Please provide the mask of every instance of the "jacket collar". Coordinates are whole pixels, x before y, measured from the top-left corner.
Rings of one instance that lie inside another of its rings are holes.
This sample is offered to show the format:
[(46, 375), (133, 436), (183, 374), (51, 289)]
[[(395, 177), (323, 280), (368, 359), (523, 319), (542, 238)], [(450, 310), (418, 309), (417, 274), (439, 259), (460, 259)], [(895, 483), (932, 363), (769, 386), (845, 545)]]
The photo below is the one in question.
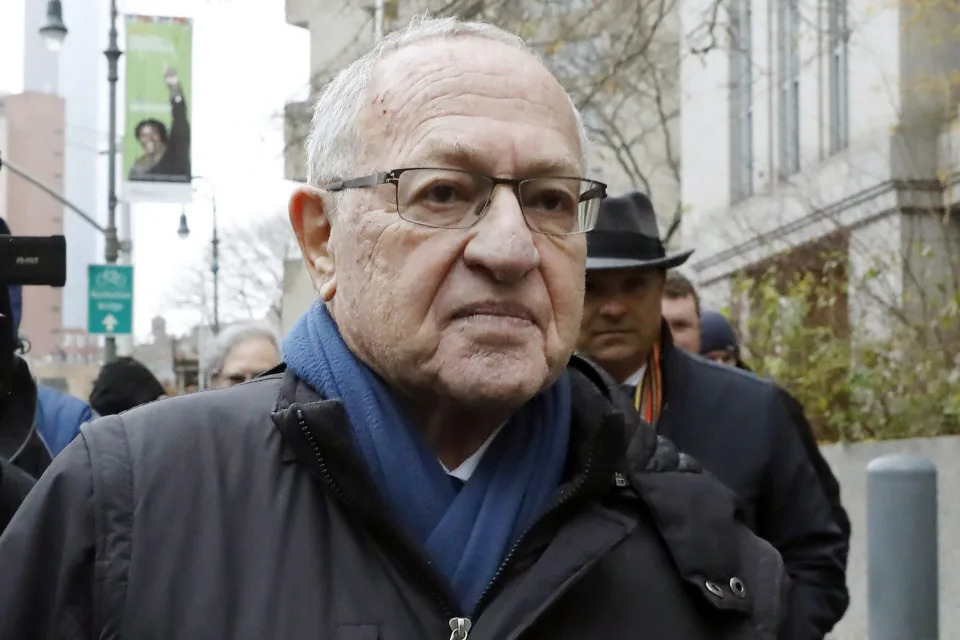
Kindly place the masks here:
[[(299, 463), (322, 483), (326, 493), (340, 503), (348, 517), (362, 525), (410, 571), (421, 576), (451, 609), (454, 601), (445, 582), (431, 566), (422, 549), (415, 545), (398, 529), (366, 468), (355, 446), (344, 408), (340, 401), (323, 399), (288, 369), (283, 376), (280, 393), (272, 418), (281, 434), (285, 446), (284, 461)], [(557, 496), (563, 507), (543, 516), (534, 527), (538, 533), (524, 545), (524, 554), (547, 544), (553, 537), (541, 535), (544, 531), (556, 529), (571, 512), (605, 492), (614, 491), (613, 477), (624, 478), (626, 452), (637, 420), (616, 409), (610, 400), (616, 385), (591, 365), (578, 359), (568, 367), (572, 377), (573, 413), (566, 479)], [(653, 452), (657, 436), (649, 429), (644, 429), (650, 442), (641, 450)]]
[[(280, 392), (272, 417), (284, 440), (283, 461), (288, 462), (299, 461), (317, 475), (344, 485), (344, 495), (352, 503), (371, 506), (369, 497), (377, 493), (354, 444), (343, 405), (337, 400), (326, 400), (288, 369), (278, 368), (271, 373), (284, 372)], [(598, 485), (606, 486), (610, 476), (621, 467), (625, 452), (629, 449), (632, 457), (640, 456), (644, 459), (632, 464), (644, 464), (656, 448), (656, 436), (653, 430), (641, 425), (638, 416), (617, 403), (618, 389), (614, 381), (597, 366), (578, 356), (573, 356), (568, 367), (572, 380), (573, 411), (570, 450), (568, 457), (568, 479), (584, 473), (589, 467), (591, 479), (599, 478)]]
[[(629, 483), (649, 511), (684, 580), (696, 588), (710, 605), (722, 610), (749, 612), (753, 606), (753, 594), (719, 599), (713, 590), (732, 575), (743, 575), (742, 558), (738, 544), (743, 532), (737, 530), (736, 500), (727, 489), (702, 473), (700, 467), (641, 421), (612, 378), (591, 362), (575, 356), (567, 367), (573, 378), (573, 419), (568, 478), (581, 486), (579, 504), (606, 492), (623, 491)], [(359, 519), (383, 544), (404, 546), (391, 519), (383, 515), (388, 512), (354, 445), (343, 404), (336, 400), (325, 400), (288, 370), (284, 374), (273, 418), (282, 435), (286, 449), (283, 460), (303, 464), (345, 507), (350, 516)], [(664, 362), (674, 363), (675, 373), (684, 374), (688, 358), (667, 339)], [(421, 552), (407, 544), (405, 550), (411, 553), (397, 555), (401, 562), (420, 556), (420, 562), (409, 567), (422, 573), (429, 564)], [(447, 589), (441, 578), (426, 570), (434, 587), (444, 594)], [(698, 506), (691, 509), (690, 496), (696, 496)], [(705, 535), (712, 542), (704, 546)]]

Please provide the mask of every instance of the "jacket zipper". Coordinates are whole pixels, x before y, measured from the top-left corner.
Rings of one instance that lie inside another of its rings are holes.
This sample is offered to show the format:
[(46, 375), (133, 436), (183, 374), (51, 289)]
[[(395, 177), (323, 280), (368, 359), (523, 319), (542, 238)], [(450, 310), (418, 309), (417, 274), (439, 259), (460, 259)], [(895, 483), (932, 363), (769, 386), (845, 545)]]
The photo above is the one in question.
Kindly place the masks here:
[(467, 640), (472, 624), (471, 620), (468, 618), (452, 618), (448, 621), (452, 632), (449, 640)]
[[(425, 585), (429, 586), (429, 596), (439, 607), (444, 616), (449, 619), (449, 624), (452, 631), (450, 640), (467, 640), (472, 623), (470, 619), (456, 616), (446, 597), (434, 586), (433, 581), (424, 571), (418, 569), (416, 577)], [(297, 406), (296, 413), (299, 427), (307, 439), (317, 461), (323, 483), (332, 489), (338, 500), (348, 508), (352, 503), (333, 478), (317, 443), (306, 422), (304, 414), (301, 408)]]
[(475, 612), (480, 612), (494, 589), (499, 583), (512, 562), (518, 550), (526, 540), (531, 532), (539, 524), (567, 504), (581, 492), (590, 474), (593, 464), (596, 451), (596, 439), (592, 444), (583, 473), (571, 489), (564, 495), (545, 513), (521, 534), (498, 568), (495, 574), (482, 593), (475, 608)]
[[(597, 438), (591, 446), (583, 472), (573, 487), (536, 521), (521, 534), (498, 568), (495, 574), (482, 593), (475, 608), (475, 613), (479, 613), (495, 587), (499, 585), (506, 570), (510, 565), (519, 549), (536, 526), (565, 506), (582, 491), (591, 472), (596, 454)], [(417, 576), (422, 584), (429, 585), (429, 594), (447, 618), (451, 631), (450, 640), (467, 640), (473, 623), (469, 617), (456, 617), (446, 597), (436, 589), (428, 575), (418, 569)], [(306, 422), (302, 409), (298, 406), (296, 410), (299, 427), (307, 439), (318, 463), (322, 481), (333, 490), (338, 499), (346, 506), (350, 506), (351, 502), (332, 477), (317, 443)]]

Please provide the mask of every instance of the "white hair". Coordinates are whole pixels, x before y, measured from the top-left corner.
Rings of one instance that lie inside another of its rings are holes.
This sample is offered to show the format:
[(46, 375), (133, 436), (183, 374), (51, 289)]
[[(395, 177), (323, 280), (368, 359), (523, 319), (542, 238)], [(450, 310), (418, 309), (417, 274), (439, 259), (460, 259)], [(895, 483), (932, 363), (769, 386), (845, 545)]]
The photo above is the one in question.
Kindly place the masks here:
[(225, 361), (234, 348), (252, 339), (266, 339), (272, 344), (279, 355), (281, 351), (279, 334), (267, 323), (254, 322), (234, 325), (226, 328), (218, 334), (207, 354), (206, 363), (206, 374), (212, 378), (220, 374)]
[[(522, 50), (542, 62), (542, 57), (519, 37), (488, 23), (461, 21), (453, 17), (437, 18), (417, 16), (403, 29), (390, 33), (364, 55), (343, 69), (320, 91), (314, 108), (309, 135), (306, 142), (308, 183), (320, 187), (333, 180), (349, 179), (363, 160), (363, 139), (359, 124), (369, 97), (370, 87), (376, 65), (390, 54), (406, 47), (430, 40), (471, 37), (497, 42)], [(580, 113), (568, 93), (568, 99), (577, 124), (581, 153), (581, 160), (585, 170), (588, 140)]]

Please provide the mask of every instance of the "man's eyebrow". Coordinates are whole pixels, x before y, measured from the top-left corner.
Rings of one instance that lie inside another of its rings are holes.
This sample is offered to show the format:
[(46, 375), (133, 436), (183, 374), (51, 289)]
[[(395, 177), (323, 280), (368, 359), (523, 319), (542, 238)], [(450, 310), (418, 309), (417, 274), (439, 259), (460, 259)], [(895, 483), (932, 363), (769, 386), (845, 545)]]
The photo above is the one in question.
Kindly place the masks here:
[[(490, 161), (475, 149), (459, 144), (451, 146), (433, 146), (426, 149), (422, 154), (417, 154), (421, 164), (428, 163), (439, 163), (442, 167), (461, 168), (482, 173), (489, 170)], [(556, 176), (577, 177), (579, 172), (579, 163), (559, 158), (545, 158), (531, 160), (522, 164), (518, 177)]]

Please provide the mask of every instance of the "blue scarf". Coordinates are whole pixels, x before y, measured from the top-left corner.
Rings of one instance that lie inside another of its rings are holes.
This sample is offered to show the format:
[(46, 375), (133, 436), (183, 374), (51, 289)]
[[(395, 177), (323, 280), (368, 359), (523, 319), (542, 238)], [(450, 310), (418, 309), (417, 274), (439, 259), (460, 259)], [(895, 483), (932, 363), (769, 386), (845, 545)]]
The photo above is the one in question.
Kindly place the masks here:
[(553, 504), (565, 465), (571, 420), (571, 392), (568, 374), (520, 408), (492, 442), (469, 480), (458, 493), (432, 448), (409, 420), (383, 381), (349, 350), (325, 305), (318, 301), (295, 325), (282, 346), (286, 364), (295, 374), (328, 399), (340, 399), (345, 407), (353, 438), (367, 469), (393, 515), (415, 542), (419, 542), (442, 575), (446, 577), (463, 611), (471, 613), (514, 541)]

